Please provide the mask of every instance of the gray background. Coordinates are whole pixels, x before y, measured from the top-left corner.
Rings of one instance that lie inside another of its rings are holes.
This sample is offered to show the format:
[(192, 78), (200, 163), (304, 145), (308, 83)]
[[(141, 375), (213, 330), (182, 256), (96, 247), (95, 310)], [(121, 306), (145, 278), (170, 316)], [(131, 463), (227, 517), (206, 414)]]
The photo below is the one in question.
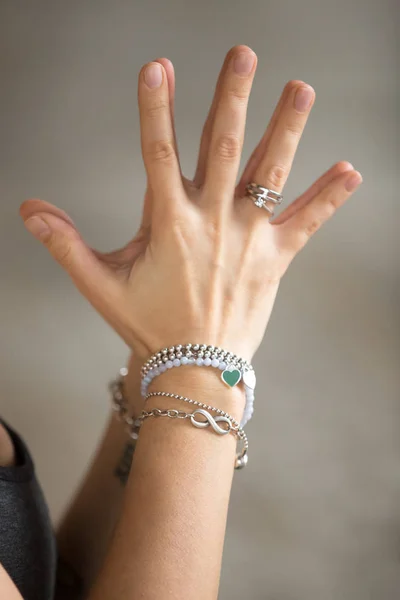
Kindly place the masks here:
[(164, 54), (174, 62), (177, 75), (177, 127), (185, 174), (193, 173), (200, 131), (225, 52), (234, 44), (248, 43), (260, 58), (250, 106), (244, 157), (248, 156), (264, 129), (286, 80), (302, 78), (316, 88), (317, 99), (284, 195), (291, 200), (336, 160), (349, 159), (365, 178), (360, 191), (312, 241), (285, 276), (263, 345), (256, 357), (259, 379), (256, 416), (249, 426), (251, 459), (248, 469), (235, 476), (224, 561), (220, 598), (259, 600), (395, 600), (400, 588), (400, 501), (399, 284), (395, 226), (399, 216), (395, 194), (396, 147), (395, 2), (357, 0), (211, 2), (32, 1), (2, 0), (0, 7), (1, 92), (0, 97), (0, 242), (1, 412), (29, 440), (55, 521), (83, 472), (108, 413), (106, 382), (126, 360), (127, 348), (84, 301), (43, 248), (26, 233), (17, 215), (19, 204), (28, 197), (42, 197), (67, 210), (90, 243), (107, 250), (127, 241), (138, 225), (145, 180), (140, 155), (135, 83), (141, 64)]

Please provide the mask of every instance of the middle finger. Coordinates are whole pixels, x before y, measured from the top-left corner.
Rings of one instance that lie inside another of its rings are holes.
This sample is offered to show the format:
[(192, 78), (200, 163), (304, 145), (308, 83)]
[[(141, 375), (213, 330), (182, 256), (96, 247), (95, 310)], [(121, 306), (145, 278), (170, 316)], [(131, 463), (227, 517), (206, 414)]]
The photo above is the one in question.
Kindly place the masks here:
[(256, 66), (256, 56), (250, 48), (243, 46), (235, 49), (222, 81), (220, 93), (215, 111), (215, 115), (211, 135), (209, 151), (206, 165), (205, 180), (203, 191), (207, 203), (224, 202), (226, 198), (232, 199), (234, 192), (243, 142), (248, 100)]

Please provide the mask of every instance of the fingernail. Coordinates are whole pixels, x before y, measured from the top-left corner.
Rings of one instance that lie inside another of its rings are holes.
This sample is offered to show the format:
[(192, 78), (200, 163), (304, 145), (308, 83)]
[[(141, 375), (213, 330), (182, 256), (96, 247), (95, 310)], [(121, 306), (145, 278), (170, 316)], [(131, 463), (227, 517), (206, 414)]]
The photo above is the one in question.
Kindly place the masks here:
[(152, 89), (156, 88), (160, 86), (162, 82), (162, 68), (160, 64), (156, 63), (151, 63), (145, 70), (144, 76), (145, 82), (148, 87)]
[(35, 237), (41, 241), (45, 241), (50, 235), (51, 231), (49, 227), (45, 221), (39, 217), (35, 216), (27, 219), (24, 223), (28, 231)]
[(313, 99), (314, 93), (313, 88), (309, 87), (305, 87), (303, 86), (298, 89), (295, 96), (294, 107), (299, 112), (305, 112), (310, 106)]
[(356, 171), (356, 172), (352, 173), (347, 179), (345, 183), (345, 189), (350, 192), (354, 191), (362, 182), (363, 181), (362, 177), (360, 173)]
[(244, 76), (250, 74), (254, 65), (255, 60), (255, 56), (250, 52), (242, 52), (237, 55), (234, 59), (234, 70), (236, 74)]

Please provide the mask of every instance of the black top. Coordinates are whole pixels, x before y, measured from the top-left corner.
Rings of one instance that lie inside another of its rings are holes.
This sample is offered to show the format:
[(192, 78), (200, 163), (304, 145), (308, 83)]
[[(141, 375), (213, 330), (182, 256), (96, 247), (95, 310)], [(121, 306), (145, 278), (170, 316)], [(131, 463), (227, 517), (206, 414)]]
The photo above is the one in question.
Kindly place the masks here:
[(48, 510), (42, 491), (35, 475), (34, 465), (28, 450), (21, 438), (6, 424), (1, 421), (9, 433), (14, 444), (16, 455), (16, 466), (10, 467), (0, 467), (0, 562), (16, 585), (25, 600), (52, 600), (54, 595), (56, 564), (56, 545)]

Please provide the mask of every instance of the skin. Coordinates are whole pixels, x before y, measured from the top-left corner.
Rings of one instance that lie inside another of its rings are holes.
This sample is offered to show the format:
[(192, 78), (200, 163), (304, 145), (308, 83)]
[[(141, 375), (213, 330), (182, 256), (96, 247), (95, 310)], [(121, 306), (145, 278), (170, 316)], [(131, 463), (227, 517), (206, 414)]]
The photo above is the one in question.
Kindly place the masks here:
[(4, 426), (0, 422), (0, 467), (10, 467), (15, 465), (15, 452), (13, 444), (9, 435)]
[(0, 563), (0, 591), (3, 597), (8, 599), (6, 600), (24, 600), (20, 594), (12, 581)]
[(117, 522), (121, 512), (125, 488), (121, 478), (116, 475), (116, 470), (124, 457), (129, 443), (126, 432), (121, 423), (111, 415), (94, 457), (86, 475), (58, 528), (57, 535), (57, 548), (65, 569), (76, 577), (71, 577), (69, 585), (60, 586), (65, 596), (65, 587), (70, 592), (68, 597), (75, 600), (75, 588), (79, 582), (87, 592), (95, 580), (106, 555)]
[[(21, 206), (21, 215), (28, 230), (40, 240), (71, 277), (78, 289), (130, 347), (139, 364), (162, 347), (190, 341), (221, 346), (251, 361), (263, 338), (281, 279), (292, 260), (314, 234), (356, 190), (363, 178), (346, 160), (336, 163), (277, 217), (269, 222), (267, 215), (244, 196), (244, 187), (250, 180), (282, 193), (315, 97), (314, 90), (302, 81), (290, 81), (285, 87), (269, 125), (237, 183), (249, 95), (257, 61), (254, 51), (243, 45), (229, 51), (221, 71), (214, 98), (201, 138), (198, 164), (192, 181), (181, 174), (173, 120), (174, 77), (171, 63), (165, 58), (146, 65), (139, 74), (139, 99), (142, 151), (148, 179), (141, 227), (131, 242), (112, 254), (103, 254), (88, 247), (67, 214), (42, 200), (30, 200)], [(217, 597), (227, 511), (233, 472), (235, 441), (232, 435), (221, 438), (208, 431), (201, 432), (185, 423), (156, 418), (146, 420), (140, 434), (116, 529), (89, 597), (94, 600), (149, 598), (203, 600)], [(240, 419), (244, 405), (243, 389), (223, 387), (212, 369), (184, 368), (166, 372), (152, 382), (152, 389), (172, 391), (218, 406)], [(186, 408), (178, 401), (152, 399), (145, 408)], [(302, 89), (308, 93), (308, 102), (294, 103)], [(128, 382), (129, 396), (135, 397), (136, 382)], [(158, 69), (159, 85), (154, 85)]]

